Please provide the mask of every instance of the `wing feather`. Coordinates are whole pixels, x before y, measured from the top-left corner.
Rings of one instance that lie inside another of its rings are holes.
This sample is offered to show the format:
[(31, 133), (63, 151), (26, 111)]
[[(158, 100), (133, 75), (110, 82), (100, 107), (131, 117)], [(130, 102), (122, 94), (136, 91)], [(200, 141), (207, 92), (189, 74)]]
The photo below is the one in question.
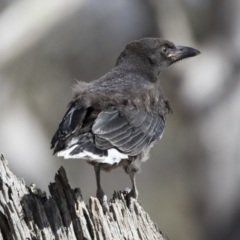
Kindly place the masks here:
[(120, 110), (108, 110), (100, 112), (94, 122), (88, 134), (88, 139), (84, 141), (84, 133), (80, 130), (84, 122), (88, 121), (88, 117), (91, 111), (87, 108), (83, 107), (79, 102), (72, 102), (69, 107), (54, 136), (51, 143), (53, 148), (55, 146), (54, 153), (70, 147), (76, 145), (70, 155), (76, 155), (81, 152), (85, 151), (100, 155), (108, 155), (106, 150), (114, 148), (121, 152), (130, 156), (136, 156), (153, 141), (159, 140), (163, 132), (165, 125), (164, 118), (155, 112), (147, 112), (133, 107)]
[(127, 110), (121, 111), (116, 110), (112, 111), (101, 112), (98, 116), (93, 125), (92, 131), (95, 135), (95, 142), (96, 146), (102, 149), (106, 146), (110, 146), (116, 148), (122, 152), (127, 154), (131, 156), (134, 156), (138, 154), (153, 141), (158, 140), (162, 134), (165, 124), (164, 118), (156, 113), (148, 112), (141, 110), (132, 108)]
[(77, 129), (81, 127), (87, 113), (87, 109), (82, 106), (77, 103), (79, 102), (72, 102), (69, 106), (68, 110), (60, 123), (58, 128), (52, 139), (51, 144), (51, 148), (55, 147), (54, 152), (54, 153), (59, 151), (63, 149), (65, 146), (66, 139), (74, 133)]

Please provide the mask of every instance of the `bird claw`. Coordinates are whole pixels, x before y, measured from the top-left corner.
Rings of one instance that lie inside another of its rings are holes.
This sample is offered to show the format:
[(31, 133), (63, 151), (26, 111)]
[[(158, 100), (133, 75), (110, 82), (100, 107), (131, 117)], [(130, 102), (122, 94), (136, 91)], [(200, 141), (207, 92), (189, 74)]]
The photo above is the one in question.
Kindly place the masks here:
[(124, 189), (123, 194), (126, 195), (131, 192), (131, 189), (127, 187), (127, 188)]
[(107, 196), (105, 195), (104, 195), (101, 203), (102, 205), (103, 210), (104, 212), (108, 212), (109, 210), (109, 208), (107, 200)]
[(98, 199), (102, 206), (104, 212), (110, 211), (109, 210), (109, 208), (106, 194), (104, 193), (102, 189), (98, 189), (100, 190), (97, 190), (97, 195), (96, 195)]
[(129, 209), (130, 212), (133, 213), (134, 207), (134, 206), (136, 199), (134, 198), (129, 194), (127, 194), (126, 197), (127, 205)]
[(132, 213), (134, 208), (134, 205), (137, 199), (137, 195), (135, 191), (132, 190), (134, 189), (126, 188), (123, 192), (125, 196), (127, 204), (128, 207), (130, 212)]

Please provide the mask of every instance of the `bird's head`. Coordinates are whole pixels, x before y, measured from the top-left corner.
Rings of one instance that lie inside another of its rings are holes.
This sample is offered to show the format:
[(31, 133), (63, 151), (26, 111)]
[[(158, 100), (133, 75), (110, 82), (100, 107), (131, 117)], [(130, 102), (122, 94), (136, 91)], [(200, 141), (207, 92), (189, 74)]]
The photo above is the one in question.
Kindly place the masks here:
[(180, 46), (176, 45), (169, 41), (163, 39), (157, 38), (142, 38), (144, 39), (137, 40), (127, 44), (125, 48), (121, 54), (118, 59), (117, 64), (126, 63), (131, 66), (133, 63), (136, 67), (143, 68), (146, 72), (149, 68), (151, 72), (152, 70), (156, 73), (153, 75), (159, 75), (163, 69), (171, 65), (172, 64), (184, 59), (195, 56), (200, 54), (200, 51), (190, 47)]

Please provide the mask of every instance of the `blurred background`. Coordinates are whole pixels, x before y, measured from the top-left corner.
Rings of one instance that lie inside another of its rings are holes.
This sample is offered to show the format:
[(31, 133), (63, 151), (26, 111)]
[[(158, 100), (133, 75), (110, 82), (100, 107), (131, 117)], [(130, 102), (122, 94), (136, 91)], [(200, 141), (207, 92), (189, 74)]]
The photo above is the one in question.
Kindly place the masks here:
[[(27, 0), (19, 1), (0, 0), (0, 150), (9, 161), (10, 168), (18, 176), (24, 178), (27, 184), (34, 183), (47, 192), (49, 182), (53, 181), (55, 173), (61, 165), (65, 166), (71, 186), (81, 188), (85, 202), (91, 196), (95, 196), (96, 187), (93, 167), (80, 160), (64, 160), (51, 155), (50, 141), (73, 95), (71, 89), (76, 80), (89, 81), (99, 78), (113, 67), (120, 52), (128, 42), (145, 37), (163, 37), (177, 44), (195, 47), (201, 51), (202, 55), (172, 66), (160, 76), (165, 95), (170, 100), (174, 114), (168, 115), (166, 130), (162, 139), (152, 150), (150, 160), (142, 165), (142, 171), (137, 177), (139, 200), (144, 208), (159, 227), (172, 240), (219, 240), (223, 239), (240, 240), (240, 68), (240, 0), (111, 0), (79, 0), (57, 1)], [(121, 168), (107, 174), (103, 172), (103, 188), (110, 199), (114, 190), (122, 190), (130, 185), (130, 180)]]

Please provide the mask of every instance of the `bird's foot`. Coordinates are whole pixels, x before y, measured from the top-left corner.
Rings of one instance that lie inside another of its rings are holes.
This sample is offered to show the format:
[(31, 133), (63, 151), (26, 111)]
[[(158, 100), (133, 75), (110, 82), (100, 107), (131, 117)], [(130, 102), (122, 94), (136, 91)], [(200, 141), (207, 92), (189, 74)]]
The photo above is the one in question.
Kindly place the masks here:
[(109, 210), (109, 205), (108, 207), (107, 197), (103, 190), (102, 189), (98, 189), (97, 192), (97, 194), (96, 195), (102, 206), (104, 212), (110, 211)]
[(133, 212), (135, 201), (136, 203), (138, 195), (137, 191), (134, 190), (129, 188), (126, 188), (124, 191), (127, 204), (128, 207), (130, 212)]

